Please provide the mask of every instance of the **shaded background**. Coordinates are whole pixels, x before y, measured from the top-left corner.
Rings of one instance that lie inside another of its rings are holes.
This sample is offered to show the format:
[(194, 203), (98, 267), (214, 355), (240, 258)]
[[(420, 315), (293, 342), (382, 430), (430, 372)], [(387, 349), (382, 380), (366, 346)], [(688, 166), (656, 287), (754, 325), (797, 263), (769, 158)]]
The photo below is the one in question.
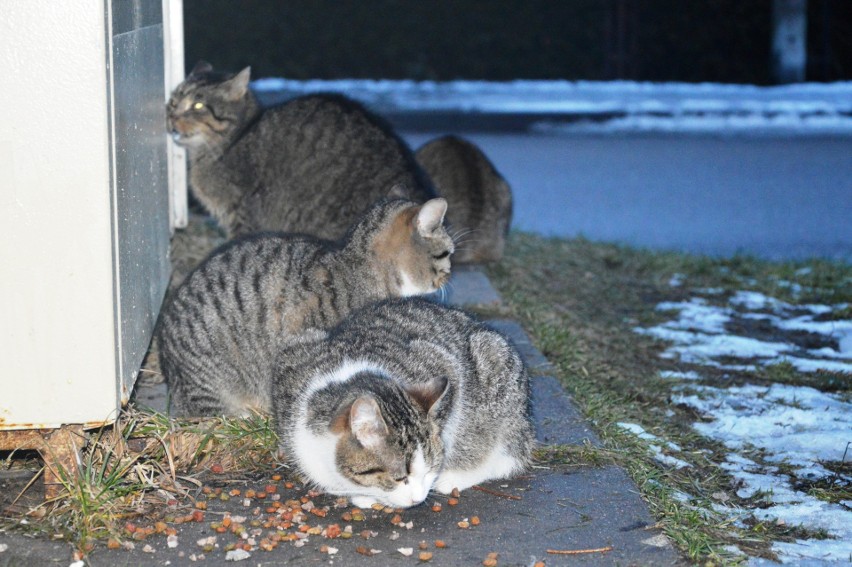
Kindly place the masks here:
[[(225, 70), (235, 70), (251, 64), (254, 77), (280, 76), (294, 79), (375, 78), (429, 80), (477, 79), (492, 80), (531, 79), (677, 81), (770, 84), (771, 0), (500, 0), (450, 0), (432, 1), (402, 0), (184, 0), (187, 70), (202, 58)], [(807, 49), (808, 56), (807, 81), (852, 80), (852, 0), (809, 0), (808, 5)]]

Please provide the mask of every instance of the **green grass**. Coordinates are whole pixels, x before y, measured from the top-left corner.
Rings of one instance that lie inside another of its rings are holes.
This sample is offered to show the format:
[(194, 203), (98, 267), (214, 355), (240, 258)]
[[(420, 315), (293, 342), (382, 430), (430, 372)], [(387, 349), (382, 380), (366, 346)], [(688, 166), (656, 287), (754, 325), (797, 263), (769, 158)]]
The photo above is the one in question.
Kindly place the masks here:
[[(631, 331), (634, 326), (660, 322), (665, 316), (654, 309), (659, 301), (688, 299), (697, 290), (714, 289), (710, 296), (723, 303), (735, 291), (747, 289), (761, 292), (787, 302), (835, 304), (852, 301), (852, 266), (824, 261), (771, 263), (744, 256), (721, 259), (645, 251), (580, 240), (546, 239), (523, 233), (512, 233), (504, 260), (489, 268), (489, 275), (508, 307), (499, 316), (514, 316), (524, 325), (536, 345), (554, 365), (563, 384), (600, 435), (604, 448), (546, 448), (540, 459), (560, 458), (574, 465), (617, 462), (630, 473), (664, 532), (689, 559), (697, 563), (738, 564), (745, 558), (728, 550), (733, 544), (748, 555), (772, 558), (771, 543), (805, 534), (801, 528), (765, 524), (737, 527), (730, 515), (715, 513), (712, 503), (721, 501), (747, 509), (756, 505), (759, 498), (739, 499), (728, 475), (717, 465), (726, 448), (695, 433), (692, 424), (699, 418), (689, 409), (670, 404), (671, 383), (659, 378), (659, 369), (672, 369), (672, 363), (659, 358), (663, 345)], [(850, 392), (850, 375), (798, 373), (790, 364), (778, 364), (741, 377), (727, 378), (729, 382), (751, 380), (815, 386), (842, 394)], [(619, 422), (639, 423), (648, 433), (678, 444), (682, 450), (673, 456), (691, 463), (689, 468), (667, 468), (654, 459), (648, 443), (617, 426)], [(812, 491), (824, 491), (825, 499), (843, 499), (847, 490), (836, 486), (817, 486)], [(669, 282), (676, 274), (682, 285), (672, 287)]]

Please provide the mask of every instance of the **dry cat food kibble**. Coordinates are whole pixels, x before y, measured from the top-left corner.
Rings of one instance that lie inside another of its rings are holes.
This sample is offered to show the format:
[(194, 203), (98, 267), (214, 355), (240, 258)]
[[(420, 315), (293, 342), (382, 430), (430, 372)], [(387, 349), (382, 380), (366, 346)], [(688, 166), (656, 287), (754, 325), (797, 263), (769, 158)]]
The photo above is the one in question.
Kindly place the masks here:
[(430, 552), (426, 551), (421, 551), (418, 556), (420, 561), (425, 561), (423, 562), (430, 561), (434, 555)]

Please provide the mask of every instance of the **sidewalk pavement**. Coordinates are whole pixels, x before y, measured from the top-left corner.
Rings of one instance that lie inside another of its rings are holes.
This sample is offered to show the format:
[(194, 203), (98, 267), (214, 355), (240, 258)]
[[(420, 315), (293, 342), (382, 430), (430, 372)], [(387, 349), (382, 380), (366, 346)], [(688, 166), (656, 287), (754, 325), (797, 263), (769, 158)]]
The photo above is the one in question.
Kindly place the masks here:
[[(241, 557), (248, 566), (295, 565), (428, 565), (441, 566), (488, 565), (489, 554), (496, 553), (496, 565), (528, 567), (541, 560), (547, 565), (673, 565), (683, 561), (659, 531), (632, 481), (619, 466), (536, 466), (520, 478), (484, 484), (485, 491), (470, 489), (462, 492), (455, 506), (443, 495), (431, 495), (426, 504), (400, 512), (365, 510), (363, 520), (348, 517), (349, 508), (334, 508), (336, 498), (322, 494), (306, 496), (318, 508), (330, 507), (325, 518), (308, 513), (310, 527), (352, 526), (353, 537), (329, 539), (320, 534), (309, 535), (297, 545), (284, 541), (268, 552), (257, 547), (270, 530), (262, 528), (268, 506), (308, 495), (308, 488), (298, 485), (286, 489), (286, 471), (274, 494), (262, 491), (271, 479), (219, 483), (226, 491), (241, 489), (241, 496), (225, 501), (209, 499), (204, 521), (175, 524), (176, 536), (152, 535), (131, 550), (109, 550), (100, 545), (87, 559), (88, 565), (227, 565)], [(493, 320), (488, 323), (510, 336), (527, 362), (532, 379), (532, 402), (538, 442), (542, 445), (600, 443), (553, 375), (553, 369), (517, 323), (507, 320)], [(0, 566), (71, 564), (68, 544), (0, 533), (0, 548), (7, 543), (8, 549), (0, 554)], [(500, 303), (500, 297), (480, 269), (456, 268), (447, 298), (450, 304), (465, 307)], [(250, 552), (225, 551), (225, 547), (240, 540), (230, 532), (217, 534), (209, 524), (221, 521), (228, 513), (234, 521), (245, 518), (246, 536), (256, 543)], [(157, 409), (165, 409), (165, 384), (138, 387), (136, 401)], [(578, 554), (551, 554), (547, 550), (572, 551), (604, 548), (610, 551)], [(262, 493), (251, 500), (244, 497), (249, 488)], [(433, 510), (433, 503), (441, 503), (440, 513)], [(446, 547), (435, 546), (440, 539)]]

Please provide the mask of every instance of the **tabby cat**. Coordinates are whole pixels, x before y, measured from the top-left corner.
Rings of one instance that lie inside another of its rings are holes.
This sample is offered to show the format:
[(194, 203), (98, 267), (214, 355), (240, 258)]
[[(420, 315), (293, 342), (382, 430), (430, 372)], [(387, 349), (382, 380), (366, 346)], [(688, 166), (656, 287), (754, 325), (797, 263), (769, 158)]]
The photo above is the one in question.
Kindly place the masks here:
[(453, 259), (455, 263), (482, 263), (499, 261), (502, 257), (512, 215), (512, 194), (508, 184), (481, 150), (471, 142), (455, 136), (443, 136), (427, 143), (417, 150), (416, 159), (431, 178), (437, 190), (451, 205), (447, 215), (448, 224), (461, 233), (455, 234), (457, 241), (457, 251)]
[(282, 451), (307, 480), (328, 493), (347, 496), (355, 506), (366, 507), (376, 502), (395, 507), (409, 507), (424, 501), (432, 487), (442, 493), (461, 490), (490, 479), (505, 478), (522, 471), (528, 465), (535, 435), (529, 416), (529, 378), (517, 352), (502, 335), (485, 327), (463, 312), (417, 298), (387, 300), (354, 312), (324, 338), (290, 345), (279, 354), (272, 386), (273, 413)]
[(400, 191), (396, 196), (422, 202), (436, 196), (430, 180), (417, 164), (411, 151), (386, 123), (357, 103), (340, 95), (328, 94), (307, 95), (270, 108), (263, 109), (249, 88), (250, 67), (234, 75), (215, 72), (208, 63), (200, 62), (172, 94), (167, 106), (168, 127), (178, 144), (187, 148), (191, 189), (202, 205), (214, 215), (230, 236), (265, 230), (305, 233), (322, 238), (339, 240), (356, 219), (374, 202), (387, 195), (388, 188), (396, 186)]
[(449, 279), (453, 243), (442, 224), (447, 202), (438, 197), (422, 205), (406, 200), (383, 200), (371, 207), (340, 244), (295, 235), (258, 233), (237, 239), (216, 250), (184, 280), (171, 296), (163, 310), (158, 331), (161, 369), (170, 386), (172, 413), (180, 415), (247, 414), (252, 407), (270, 411), (268, 384), (274, 358), (283, 343), (332, 326), (353, 309), (389, 297), (430, 293), (441, 288)]

